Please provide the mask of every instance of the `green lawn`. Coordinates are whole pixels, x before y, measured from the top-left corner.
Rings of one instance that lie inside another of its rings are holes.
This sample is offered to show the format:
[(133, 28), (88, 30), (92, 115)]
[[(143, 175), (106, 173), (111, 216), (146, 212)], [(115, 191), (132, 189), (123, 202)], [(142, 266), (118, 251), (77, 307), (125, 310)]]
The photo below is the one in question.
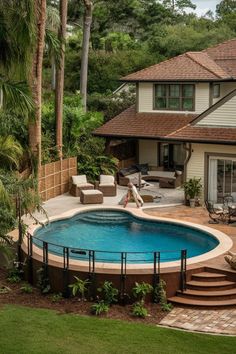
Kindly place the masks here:
[(231, 353), (235, 352), (236, 344), (236, 338), (232, 337), (214, 336), (199, 334), (195, 334), (140, 324), (127, 323), (120, 321), (79, 316), (70, 314), (62, 315), (50, 310), (34, 309), (8, 305), (0, 309), (0, 353), (5, 354), (42, 354), (46, 353), (67, 354), (135, 354), (169, 354), (185, 354), (199, 353), (216, 354)]

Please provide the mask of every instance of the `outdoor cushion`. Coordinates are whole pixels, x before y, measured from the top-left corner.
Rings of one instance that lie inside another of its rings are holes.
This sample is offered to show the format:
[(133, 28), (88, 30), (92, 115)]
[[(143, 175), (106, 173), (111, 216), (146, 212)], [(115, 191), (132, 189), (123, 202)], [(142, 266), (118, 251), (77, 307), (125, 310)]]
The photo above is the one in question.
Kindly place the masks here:
[(73, 184), (77, 185), (86, 184), (87, 184), (87, 179), (86, 175), (78, 175), (76, 176), (72, 176), (72, 180)]
[(146, 163), (144, 164), (138, 164), (134, 165), (142, 175), (147, 175), (149, 168), (148, 164)]
[(114, 185), (114, 176), (110, 175), (100, 175), (100, 185)]
[(119, 174), (124, 177), (134, 173), (138, 172), (138, 171), (137, 167), (133, 166), (132, 166), (128, 168), (124, 168), (119, 170)]
[(99, 183), (99, 187), (109, 187), (114, 186), (114, 182), (112, 183)]

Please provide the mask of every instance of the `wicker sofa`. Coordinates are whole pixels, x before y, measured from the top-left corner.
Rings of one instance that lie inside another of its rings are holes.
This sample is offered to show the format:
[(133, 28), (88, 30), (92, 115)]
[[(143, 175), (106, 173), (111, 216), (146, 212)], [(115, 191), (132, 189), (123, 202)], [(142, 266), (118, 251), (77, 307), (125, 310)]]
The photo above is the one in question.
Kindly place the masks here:
[(122, 169), (118, 172), (118, 181), (119, 185), (123, 186), (127, 186), (128, 183), (131, 182), (138, 185), (141, 181), (141, 185), (142, 184), (148, 181), (155, 181), (160, 183), (160, 188), (176, 188), (182, 185), (182, 171), (172, 171), (174, 172), (159, 170), (149, 170), (148, 165), (146, 164), (142, 164), (140, 165), (135, 165), (128, 168)]

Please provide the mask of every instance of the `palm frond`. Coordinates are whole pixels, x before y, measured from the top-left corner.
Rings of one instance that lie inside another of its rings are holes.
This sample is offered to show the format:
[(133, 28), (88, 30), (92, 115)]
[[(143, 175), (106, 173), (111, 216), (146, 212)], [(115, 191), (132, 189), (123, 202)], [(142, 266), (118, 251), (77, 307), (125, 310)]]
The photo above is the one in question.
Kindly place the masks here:
[(0, 164), (3, 166), (10, 168), (14, 166), (15, 167), (19, 166), (19, 160), (23, 154), (23, 150), (21, 146), (12, 136), (8, 136), (4, 137), (0, 136)]
[(0, 76), (0, 89), (2, 90), (3, 94), (3, 104), (7, 109), (12, 110), (18, 111), (21, 113), (25, 114), (33, 110), (34, 104), (29, 92), (29, 89), (26, 83), (22, 82), (13, 82), (4, 78)]
[(11, 205), (11, 201), (10, 196), (5, 187), (1, 179), (1, 175), (0, 177), (0, 199), (1, 205), (5, 205), (6, 207), (10, 207)]

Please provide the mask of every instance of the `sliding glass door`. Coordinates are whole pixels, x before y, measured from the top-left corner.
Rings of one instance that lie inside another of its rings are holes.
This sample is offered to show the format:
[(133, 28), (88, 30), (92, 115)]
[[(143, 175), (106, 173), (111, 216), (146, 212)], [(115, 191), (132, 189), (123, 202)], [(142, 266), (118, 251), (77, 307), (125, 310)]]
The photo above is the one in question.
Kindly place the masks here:
[(208, 199), (214, 202), (222, 203), (223, 197), (227, 195), (232, 195), (232, 193), (236, 193), (236, 158), (234, 159), (215, 157), (210, 157), (209, 160), (208, 183)]

